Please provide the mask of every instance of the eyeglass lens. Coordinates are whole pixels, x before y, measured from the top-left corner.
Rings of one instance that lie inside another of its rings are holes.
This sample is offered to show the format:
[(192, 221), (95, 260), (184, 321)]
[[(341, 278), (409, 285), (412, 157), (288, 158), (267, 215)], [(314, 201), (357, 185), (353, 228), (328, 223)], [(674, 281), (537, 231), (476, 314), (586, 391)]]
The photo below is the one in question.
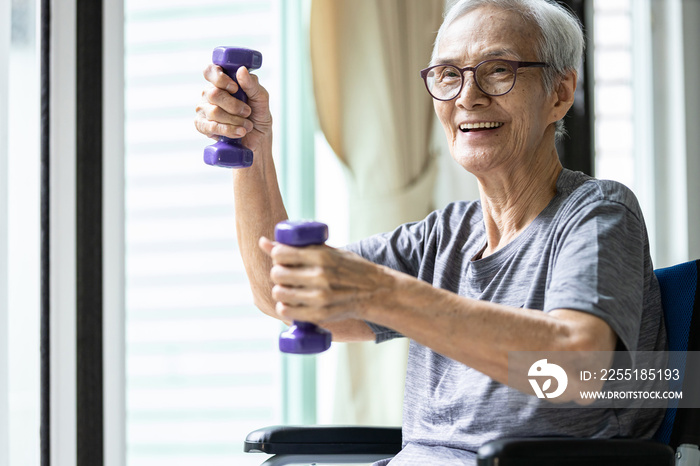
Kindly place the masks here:
[[(476, 67), (474, 77), (480, 89), (485, 93), (491, 95), (503, 95), (511, 90), (515, 81), (515, 72), (509, 63), (498, 60), (483, 62)], [(463, 85), (464, 75), (458, 68), (450, 65), (445, 65), (432, 68), (426, 77), (427, 88), (436, 99), (447, 100), (457, 97)]]

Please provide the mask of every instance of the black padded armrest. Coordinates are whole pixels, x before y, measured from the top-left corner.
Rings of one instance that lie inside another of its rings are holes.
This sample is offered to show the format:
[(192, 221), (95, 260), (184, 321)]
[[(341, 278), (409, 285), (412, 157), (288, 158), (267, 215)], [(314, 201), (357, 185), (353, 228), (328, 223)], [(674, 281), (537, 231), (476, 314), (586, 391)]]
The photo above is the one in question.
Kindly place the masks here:
[(532, 438), (530, 439), (500, 439), (486, 444), (478, 450), (478, 466), (592, 466), (674, 466), (674, 451), (667, 445), (652, 441), (628, 439), (575, 439), (553, 438)]
[(247, 437), (244, 444), (244, 452), (260, 452), (268, 454), (285, 455), (316, 454), (335, 454), (360, 453), (394, 455), (400, 451), (402, 439), (400, 427), (330, 426), (271, 426), (251, 432)]

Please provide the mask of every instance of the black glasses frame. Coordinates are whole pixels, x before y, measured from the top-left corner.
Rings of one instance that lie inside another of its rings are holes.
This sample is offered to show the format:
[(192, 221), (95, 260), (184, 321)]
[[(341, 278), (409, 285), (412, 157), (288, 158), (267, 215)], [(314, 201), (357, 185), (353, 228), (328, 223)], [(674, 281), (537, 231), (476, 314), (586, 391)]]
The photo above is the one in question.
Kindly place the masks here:
[[(429, 93), (434, 99), (442, 101), (449, 101), (454, 99), (461, 94), (465, 81), (464, 73), (467, 71), (472, 71), (472, 76), (476, 85), (481, 92), (487, 95), (495, 97), (504, 95), (511, 91), (514, 87), (517, 79), (517, 71), (519, 68), (534, 67), (549, 67), (549, 63), (539, 62), (516, 61), (501, 59), (490, 59), (481, 62), (473, 67), (469, 66), (462, 68), (449, 64), (439, 64), (431, 66), (420, 71), (421, 76)], [(506, 63), (512, 68), (514, 75), (512, 86), (506, 91), (502, 93), (494, 94), (485, 91), (481, 86), (476, 78), (477, 69), (485, 63), (497, 62), (495, 61)], [(459, 89), (454, 97), (447, 99), (438, 98), (431, 92), (427, 80), (428, 74), (433, 68), (450, 66), (460, 71), (461, 84)]]

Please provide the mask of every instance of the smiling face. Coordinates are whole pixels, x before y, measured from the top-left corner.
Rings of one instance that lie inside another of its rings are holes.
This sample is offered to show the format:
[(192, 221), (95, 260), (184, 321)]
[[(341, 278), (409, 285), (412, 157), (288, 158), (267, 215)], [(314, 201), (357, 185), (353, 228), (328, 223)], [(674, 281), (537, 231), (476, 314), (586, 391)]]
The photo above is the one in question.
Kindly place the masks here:
[[(444, 128), (452, 156), (464, 168), (478, 176), (490, 173), (495, 169), (513, 171), (519, 166), (532, 166), (533, 157), (550, 157), (554, 150), (554, 122), (563, 117), (568, 107), (562, 109), (556, 91), (546, 95), (542, 82), (541, 68), (519, 68), (515, 86), (508, 94), (492, 97), (481, 92), (476, 85), (471, 70), (465, 73), (465, 84), (460, 94), (451, 101), (434, 101), (435, 110)], [(519, 61), (538, 61), (535, 50), (538, 33), (532, 26), (523, 21), (518, 14), (492, 7), (480, 7), (455, 20), (445, 32), (438, 46), (436, 64), (451, 64), (459, 67), (474, 66), (485, 60), (496, 58)]]

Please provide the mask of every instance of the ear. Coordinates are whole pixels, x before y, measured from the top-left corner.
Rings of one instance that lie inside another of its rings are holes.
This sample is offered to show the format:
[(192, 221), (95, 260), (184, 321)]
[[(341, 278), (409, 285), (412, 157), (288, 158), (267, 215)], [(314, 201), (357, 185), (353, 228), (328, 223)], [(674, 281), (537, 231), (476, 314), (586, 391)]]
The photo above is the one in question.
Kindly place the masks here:
[(575, 92), (577, 84), (577, 71), (568, 71), (560, 80), (560, 81), (556, 87), (554, 97), (553, 95), (554, 102), (550, 113), (551, 123), (555, 122), (563, 118), (571, 107), (573, 105)]

